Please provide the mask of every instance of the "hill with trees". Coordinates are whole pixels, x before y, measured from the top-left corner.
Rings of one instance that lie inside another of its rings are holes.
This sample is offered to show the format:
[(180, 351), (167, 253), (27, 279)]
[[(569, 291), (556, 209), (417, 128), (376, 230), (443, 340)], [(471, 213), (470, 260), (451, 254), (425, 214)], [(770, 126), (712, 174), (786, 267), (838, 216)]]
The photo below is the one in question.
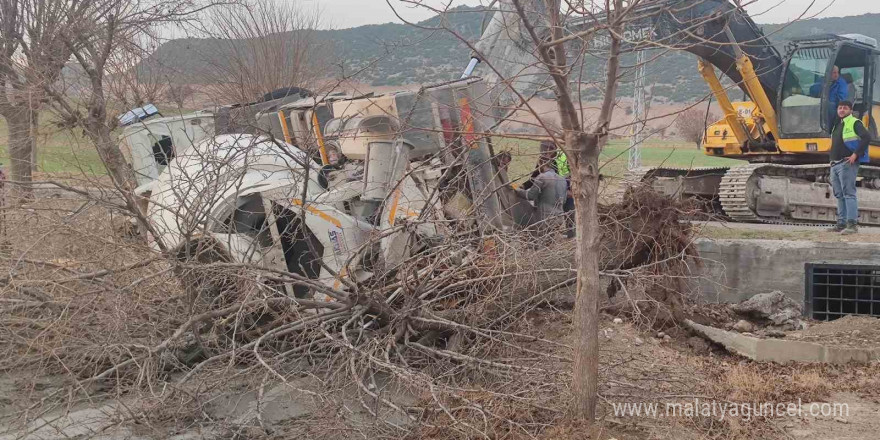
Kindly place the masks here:
[[(478, 39), (486, 15), (480, 7), (463, 7), (450, 10), (446, 14), (418, 23), (418, 27), (391, 23), (336, 30), (323, 30), (314, 34), (328, 43), (329, 66), (325, 76), (335, 78), (349, 78), (375, 86), (393, 86), (439, 82), (458, 78), (468, 61), (471, 50), (464, 40), (472, 43)], [(185, 38), (170, 41), (161, 45), (139, 68), (142, 73), (157, 69), (172, 73), (175, 82), (196, 84), (203, 83), (207, 72), (224, 62), (223, 44), (214, 39)], [(707, 96), (709, 92), (697, 71), (695, 57), (686, 53), (668, 53), (660, 56), (648, 66), (646, 83), (653, 86), (653, 97), (662, 101), (687, 102)], [(880, 40), (880, 14), (866, 14), (858, 16), (804, 20), (786, 24), (763, 25), (763, 31), (782, 53), (785, 42), (793, 37), (813, 34), (832, 33), (860, 33)], [(620, 96), (631, 96), (632, 86), (624, 81), (619, 90)], [(586, 89), (581, 93), (586, 100), (599, 95), (599, 90)], [(455, 31), (456, 35), (442, 29), (431, 30), (443, 25)]]

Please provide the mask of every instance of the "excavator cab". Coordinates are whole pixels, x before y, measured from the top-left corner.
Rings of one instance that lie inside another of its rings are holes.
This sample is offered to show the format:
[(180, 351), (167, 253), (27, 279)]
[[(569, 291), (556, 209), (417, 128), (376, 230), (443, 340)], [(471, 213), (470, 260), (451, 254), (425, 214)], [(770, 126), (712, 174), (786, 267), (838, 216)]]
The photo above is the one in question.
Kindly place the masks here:
[[(875, 119), (880, 116), (880, 102), (875, 102), (880, 96), (875, 90), (878, 85), (878, 59), (877, 40), (860, 35), (829, 35), (803, 37), (793, 40), (787, 48), (782, 88), (778, 103), (780, 139), (828, 138), (836, 117), (836, 108), (830, 95), (837, 92), (838, 85), (833, 88), (833, 72), (836, 67), (846, 86), (846, 99), (853, 102), (854, 115), (862, 120), (871, 131), (875, 140), (878, 136)], [(812, 144), (818, 152), (818, 143), (808, 143), (808, 152)]]

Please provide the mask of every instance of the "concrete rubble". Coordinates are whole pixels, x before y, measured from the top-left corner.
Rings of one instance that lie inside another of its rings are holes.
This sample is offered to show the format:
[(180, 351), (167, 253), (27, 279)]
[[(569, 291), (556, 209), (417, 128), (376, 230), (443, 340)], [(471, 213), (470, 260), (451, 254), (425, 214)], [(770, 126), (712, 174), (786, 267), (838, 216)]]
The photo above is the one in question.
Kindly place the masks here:
[(758, 294), (732, 307), (733, 311), (741, 315), (748, 317), (758, 324), (777, 326), (785, 329), (792, 330), (800, 328), (803, 324), (801, 318), (803, 311), (802, 305), (794, 300), (788, 297), (781, 291), (777, 290), (769, 293)]
[(733, 329), (741, 333), (745, 333), (754, 331), (755, 327), (752, 323), (746, 320), (741, 320), (733, 325)]
[(789, 362), (804, 362), (841, 364), (852, 362), (859, 362), (864, 363), (880, 360), (880, 348), (847, 348), (810, 342), (776, 339), (763, 339), (696, 323), (686, 319), (685, 324), (697, 334), (710, 341), (721, 345), (729, 351), (756, 361), (766, 361), (782, 363)]

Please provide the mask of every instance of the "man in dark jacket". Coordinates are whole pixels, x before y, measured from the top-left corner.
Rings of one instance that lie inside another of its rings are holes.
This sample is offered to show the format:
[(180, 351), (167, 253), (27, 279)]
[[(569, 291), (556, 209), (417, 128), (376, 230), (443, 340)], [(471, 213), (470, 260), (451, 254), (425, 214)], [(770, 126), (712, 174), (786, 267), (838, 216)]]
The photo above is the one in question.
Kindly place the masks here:
[(831, 168), (830, 177), (834, 194), (838, 204), (838, 217), (837, 224), (828, 230), (846, 235), (857, 233), (858, 207), (856, 192), (856, 180), (858, 172), (859, 164), (868, 162), (868, 148), (871, 137), (861, 121), (852, 115), (852, 105), (850, 101), (843, 100), (839, 102), (837, 109), (838, 119), (832, 131), (832, 145), (830, 155)]
[(554, 142), (545, 140), (540, 142), (540, 154), (538, 160), (538, 164), (528, 180), (522, 186), (523, 189), (528, 190), (534, 185), (535, 180), (541, 173), (541, 168), (543, 164), (547, 164), (556, 173), (566, 181), (567, 188), (565, 201), (563, 207), (566, 237), (571, 238), (575, 236), (574, 202), (571, 192), (571, 181), (570, 170), (566, 155)]
[(563, 211), (563, 207), (566, 197), (567, 186), (565, 179), (558, 175), (548, 163), (543, 163), (539, 169), (540, 174), (533, 180), (533, 185), (526, 190), (521, 188), (516, 191), (524, 198), (535, 202), (535, 216), (533, 220), (533, 224), (538, 224), (540, 229), (545, 232), (556, 230)]

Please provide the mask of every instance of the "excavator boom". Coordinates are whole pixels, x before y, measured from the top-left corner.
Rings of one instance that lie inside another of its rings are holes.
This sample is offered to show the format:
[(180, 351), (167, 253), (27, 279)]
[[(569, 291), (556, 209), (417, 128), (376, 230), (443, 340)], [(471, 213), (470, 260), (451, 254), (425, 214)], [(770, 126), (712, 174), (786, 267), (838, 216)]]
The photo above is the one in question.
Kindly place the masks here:
[[(680, 50), (692, 53), (717, 69), (748, 93), (758, 89), (749, 90), (738, 65), (745, 56), (750, 60), (759, 87), (768, 98), (769, 105), (775, 108), (784, 60), (745, 11), (726, 0), (649, 0), (640, 2), (627, 12), (622, 50), (631, 51), (651, 49)], [(475, 44), (476, 50), (463, 76), (470, 75), (476, 64), (474, 60), (486, 62), (485, 75), (489, 83), (513, 80), (511, 87), (524, 97), (539, 83), (536, 50), (510, 0), (500, 0), (479, 41)], [(603, 33), (593, 31), (605, 21), (605, 14), (594, 14), (568, 20), (565, 24), (566, 40), (587, 47), (602, 47)], [(537, 29), (546, 29), (546, 11), (543, 0), (525, 1), (526, 19)], [(530, 78), (520, 80), (521, 75)]]

